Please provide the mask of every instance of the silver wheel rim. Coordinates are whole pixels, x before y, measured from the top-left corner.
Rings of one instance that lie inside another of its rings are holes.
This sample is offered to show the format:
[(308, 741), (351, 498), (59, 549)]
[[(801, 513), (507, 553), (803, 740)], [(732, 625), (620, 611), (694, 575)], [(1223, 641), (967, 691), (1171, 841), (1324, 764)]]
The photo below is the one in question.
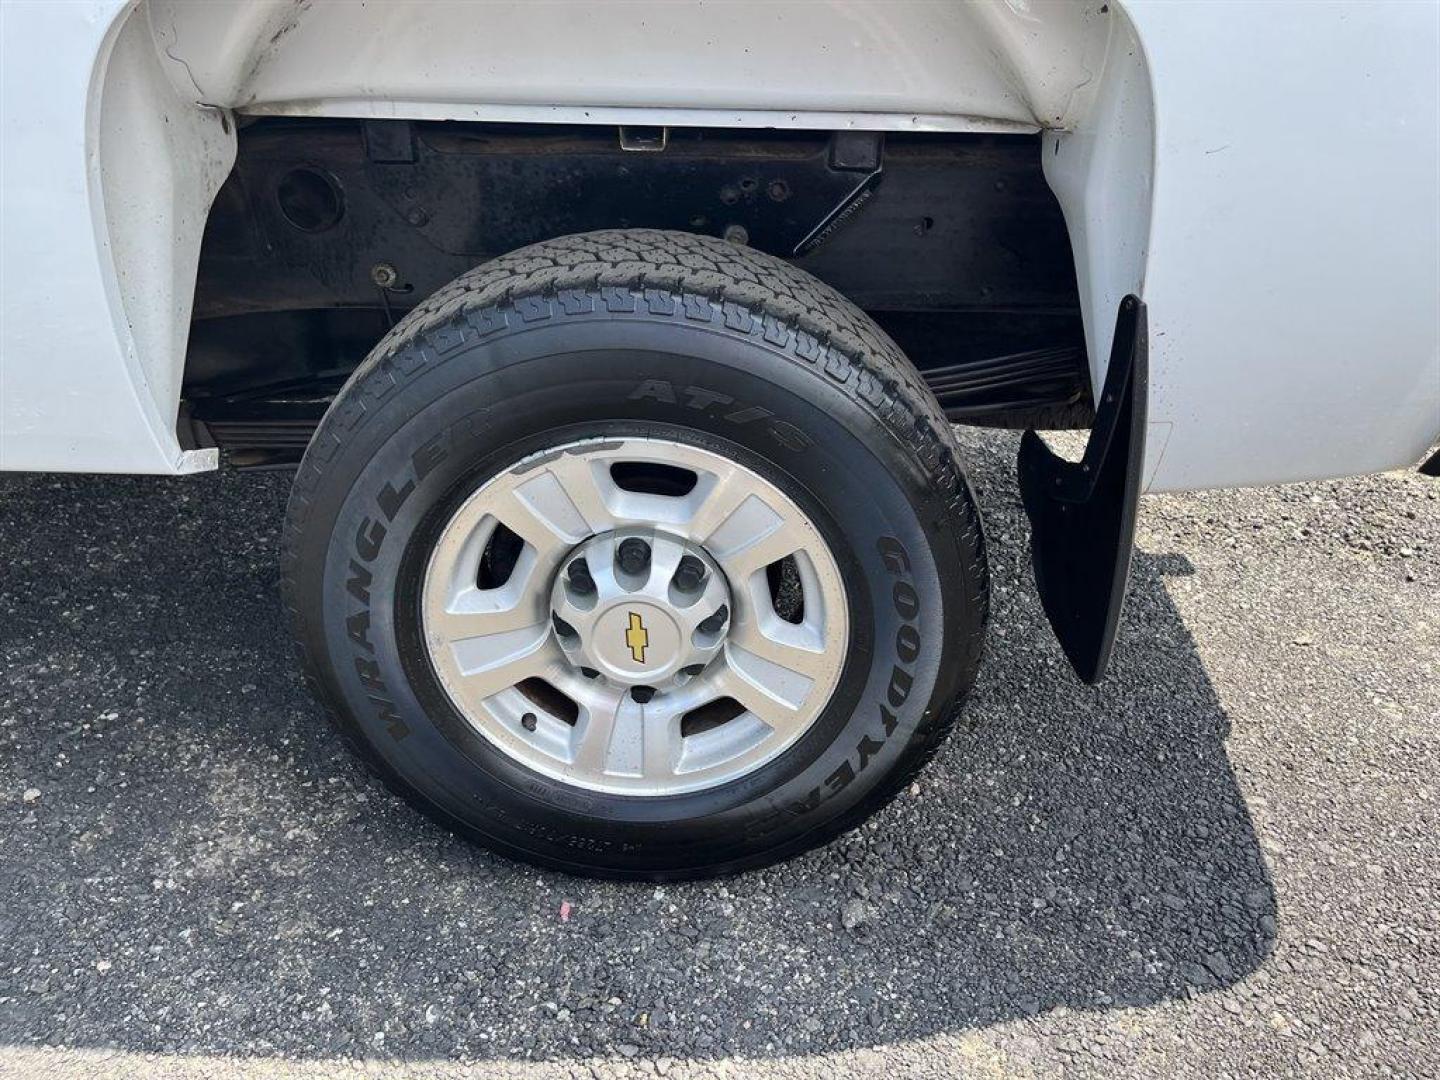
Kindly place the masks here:
[[(715, 452), (663, 438), (585, 439), (520, 460), (474, 492), (443, 527), (426, 567), (421, 596), (422, 632), (438, 681), (463, 719), (502, 753), (544, 775), (587, 790), (634, 796), (663, 796), (708, 789), (752, 773), (795, 744), (816, 721), (836, 688), (848, 643), (848, 610), (843, 582), (831, 551), (807, 515), (777, 487), (753, 471)], [(630, 478), (658, 465), (680, 480), (667, 494)], [(494, 559), (501, 536), (517, 551), (498, 576), (482, 571), (482, 558)], [(778, 603), (773, 581), (784, 581)]]

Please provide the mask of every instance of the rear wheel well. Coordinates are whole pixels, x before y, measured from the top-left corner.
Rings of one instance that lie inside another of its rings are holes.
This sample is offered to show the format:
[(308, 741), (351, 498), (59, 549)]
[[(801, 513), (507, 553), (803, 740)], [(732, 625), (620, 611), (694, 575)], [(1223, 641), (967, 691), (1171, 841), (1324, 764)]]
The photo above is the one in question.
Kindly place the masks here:
[(952, 420), (1015, 426), (1086, 427), (1092, 415), (1074, 264), (1062, 213), (1042, 174), (1039, 136), (676, 129), (646, 140), (612, 127), (272, 118), (242, 123), (236, 165), (211, 210), (201, 255), (181, 408), (181, 439), (191, 445), (220, 445), (238, 465), (293, 465), (325, 407), (357, 363), (400, 317), (464, 270), (532, 242), (604, 228), (668, 228), (718, 237), (786, 259), (833, 286), (870, 314), (910, 356)]

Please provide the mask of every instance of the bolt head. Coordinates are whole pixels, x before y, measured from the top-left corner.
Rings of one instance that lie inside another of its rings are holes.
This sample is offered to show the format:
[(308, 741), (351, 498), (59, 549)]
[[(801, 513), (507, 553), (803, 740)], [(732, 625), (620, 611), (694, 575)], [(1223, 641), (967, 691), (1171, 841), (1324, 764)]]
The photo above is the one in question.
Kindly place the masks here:
[(682, 558), (673, 577), (673, 582), (676, 588), (684, 592), (691, 592), (698, 588), (704, 580), (705, 574), (704, 565), (695, 557), (688, 555)]
[(588, 566), (584, 559), (580, 557), (568, 565), (567, 572), (571, 588), (578, 594), (587, 595), (594, 593), (595, 585)]
[(651, 554), (650, 547), (645, 541), (635, 537), (630, 537), (620, 543), (617, 553), (619, 565), (622, 571), (628, 574), (641, 574), (649, 564)]
[(709, 634), (717, 632), (723, 628), (729, 616), (728, 606), (722, 604), (714, 613), (699, 624), (697, 629), (703, 633)]

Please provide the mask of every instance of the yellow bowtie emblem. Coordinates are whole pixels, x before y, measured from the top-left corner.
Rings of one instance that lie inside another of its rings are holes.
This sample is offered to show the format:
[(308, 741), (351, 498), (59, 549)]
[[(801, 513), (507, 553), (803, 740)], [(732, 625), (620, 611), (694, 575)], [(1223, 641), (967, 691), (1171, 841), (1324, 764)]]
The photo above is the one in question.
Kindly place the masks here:
[(625, 633), (625, 641), (635, 661), (642, 665), (645, 661), (645, 651), (648, 645), (648, 634), (640, 615), (635, 612), (630, 612), (628, 628)]

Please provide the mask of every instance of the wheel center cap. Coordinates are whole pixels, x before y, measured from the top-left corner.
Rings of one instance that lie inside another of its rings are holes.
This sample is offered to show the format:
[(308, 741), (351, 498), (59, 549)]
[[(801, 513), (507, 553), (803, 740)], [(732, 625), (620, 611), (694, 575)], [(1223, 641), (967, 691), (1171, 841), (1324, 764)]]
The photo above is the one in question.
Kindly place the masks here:
[(730, 619), (731, 597), (723, 573), (703, 548), (684, 539), (649, 528), (627, 528), (595, 536), (578, 547), (563, 561), (552, 590), (552, 614), (559, 644), (573, 664), (621, 685), (661, 689), (684, 682), (705, 666), (721, 648)]
[(646, 680), (649, 676), (670, 671), (676, 659), (683, 651), (680, 630), (674, 619), (662, 609), (654, 605), (622, 600), (596, 619), (591, 650), (605, 670)]

